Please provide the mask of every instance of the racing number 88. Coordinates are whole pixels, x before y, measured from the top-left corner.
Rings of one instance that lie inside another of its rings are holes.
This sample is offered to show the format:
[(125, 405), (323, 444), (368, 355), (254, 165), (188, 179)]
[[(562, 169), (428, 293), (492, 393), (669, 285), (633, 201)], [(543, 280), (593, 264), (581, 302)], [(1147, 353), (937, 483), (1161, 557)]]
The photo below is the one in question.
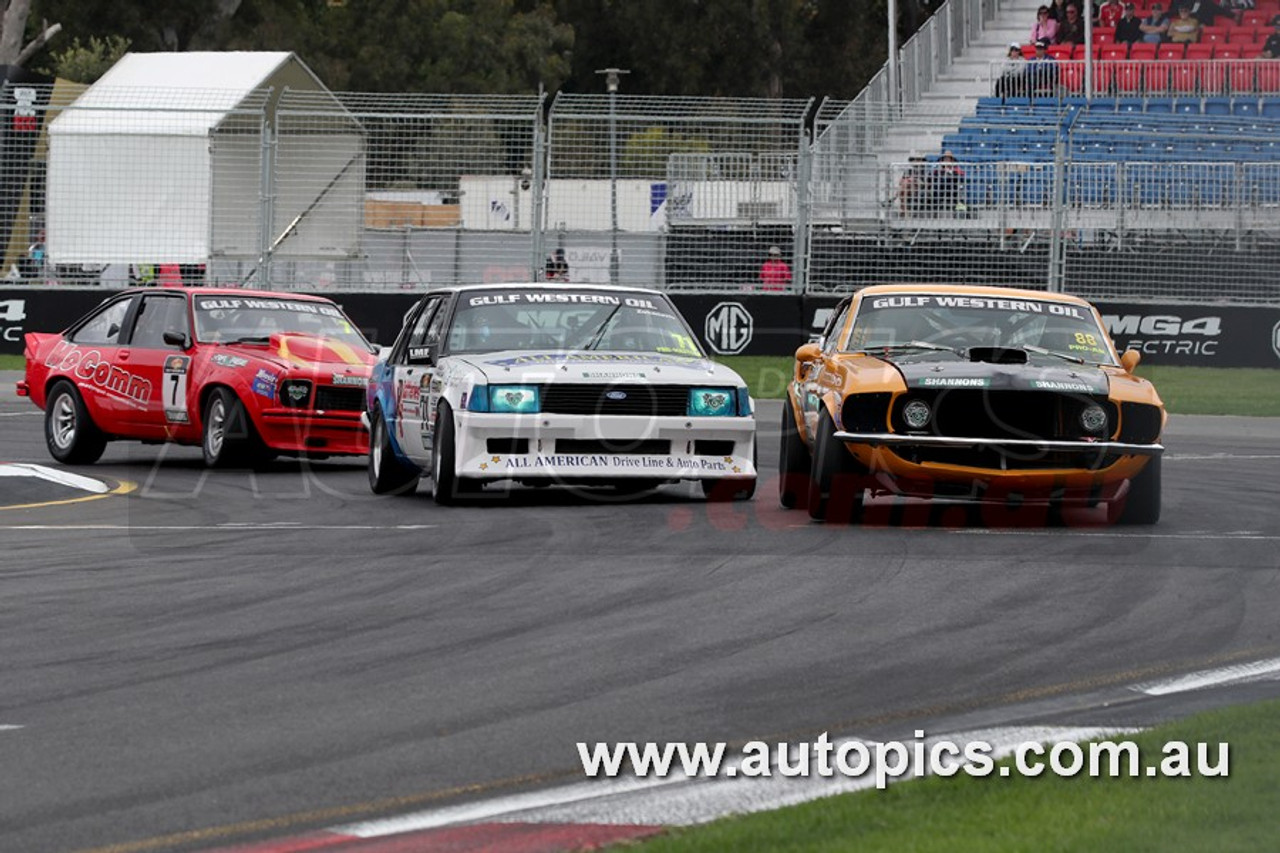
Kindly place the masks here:
[(1077, 343), (1083, 345), (1087, 345), (1091, 347), (1097, 346), (1097, 339), (1095, 335), (1087, 333), (1077, 332), (1073, 335)]

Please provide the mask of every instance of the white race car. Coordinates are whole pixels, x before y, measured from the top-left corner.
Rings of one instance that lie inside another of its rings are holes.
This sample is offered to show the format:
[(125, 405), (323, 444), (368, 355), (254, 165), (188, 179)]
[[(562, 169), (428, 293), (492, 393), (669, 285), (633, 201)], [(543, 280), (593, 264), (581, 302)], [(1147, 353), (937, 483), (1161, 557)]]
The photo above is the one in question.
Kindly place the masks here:
[(369, 479), (374, 493), (412, 493), (424, 471), (431, 474), (436, 502), (446, 504), (489, 483), (503, 481), (535, 485), (596, 485), (637, 492), (678, 480), (697, 480), (710, 499), (749, 499), (755, 490), (755, 419), (747, 385), (736, 372), (707, 358), (678, 311), (662, 292), (634, 288), (545, 284), (464, 285), (431, 291), (407, 313), (399, 337), (374, 368), (368, 389), (366, 419), (370, 430)]

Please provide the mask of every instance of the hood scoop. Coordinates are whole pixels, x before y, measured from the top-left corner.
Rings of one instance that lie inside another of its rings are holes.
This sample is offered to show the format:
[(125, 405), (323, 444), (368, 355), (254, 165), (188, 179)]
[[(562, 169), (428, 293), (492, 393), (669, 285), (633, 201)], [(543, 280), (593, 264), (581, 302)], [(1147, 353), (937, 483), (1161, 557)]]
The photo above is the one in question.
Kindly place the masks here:
[(980, 362), (998, 364), (1026, 364), (1029, 356), (1025, 350), (990, 346), (979, 346), (977, 347), (970, 347), (967, 351), (968, 360), (972, 362)]

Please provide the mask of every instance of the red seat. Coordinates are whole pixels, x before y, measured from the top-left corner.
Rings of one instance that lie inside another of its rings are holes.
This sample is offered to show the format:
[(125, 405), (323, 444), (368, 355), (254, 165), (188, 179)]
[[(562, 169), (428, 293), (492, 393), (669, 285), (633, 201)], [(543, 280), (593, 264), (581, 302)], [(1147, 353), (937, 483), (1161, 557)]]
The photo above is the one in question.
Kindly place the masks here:
[(1166, 95), (1170, 90), (1170, 72), (1172, 67), (1171, 63), (1155, 61), (1153, 60), (1142, 64), (1145, 91), (1149, 94)]
[(1163, 60), (1180, 60), (1184, 58), (1186, 45), (1179, 43), (1166, 43), (1158, 46), (1157, 58)]
[(1093, 44), (1111, 44), (1115, 42), (1115, 27), (1095, 27), (1092, 32)]
[(1155, 59), (1157, 52), (1157, 45), (1152, 43), (1140, 42), (1132, 45), (1129, 54), (1129, 59), (1140, 59), (1142, 60)]
[(1052, 45), (1047, 48), (1047, 54), (1054, 59), (1059, 61), (1070, 60), (1073, 50), (1073, 45)]
[(1215, 48), (1214, 58), (1218, 60), (1231, 60), (1240, 59), (1241, 55), (1239, 46), (1225, 45), (1220, 45)]
[(1237, 44), (1252, 43), (1256, 41), (1255, 29), (1251, 26), (1246, 27), (1231, 27), (1228, 32), (1227, 42), (1231, 44)]
[(1199, 80), (1196, 72), (1197, 68), (1196, 64), (1184, 61), (1174, 61), (1169, 64), (1171, 90), (1179, 94), (1189, 94), (1194, 93), (1198, 90)]
[(1035, 48), (1034, 44), (1025, 44), (1021, 46), (1021, 51), (1025, 59), (1031, 60), (1035, 55)]
[(1229, 63), (1230, 86), (1233, 93), (1251, 93), (1256, 91), (1255, 77), (1254, 72), (1258, 63), (1243, 60), (1239, 60)]
[(1243, 59), (1257, 59), (1261, 54), (1264, 48), (1264, 44), (1260, 43), (1241, 45), (1241, 54)]
[(1142, 86), (1142, 66), (1146, 63), (1140, 62), (1127, 61), (1115, 63), (1115, 89), (1117, 93), (1130, 94), (1140, 93)]
[(1264, 27), (1268, 25), (1271, 17), (1256, 10), (1248, 10), (1244, 11), (1241, 17), (1241, 26)]
[(1215, 50), (1215, 45), (1211, 44), (1190, 44), (1186, 46), (1186, 52), (1185, 56), (1187, 60), (1207, 60), (1213, 58)]
[(1197, 63), (1199, 84), (1202, 92), (1207, 95), (1213, 95), (1221, 93), (1224, 89), (1226, 78), (1226, 71), (1225, 66), (1217, 63)]
[(1083, 84), (1084, 72), (1083, 63), (1072, 62), (1063, 64), (1060, 69), (1059, 81), (1068, 94), (1083, 94)]
[(1116, 44), (1102, 48), (1100, 59), (1107, 60), (1123, 60), (1128, 58), (1128, 45)]
[(1077, 44), (1074, 48), (1071, 59), (1074, 60), (1081, 60), (1085, 59), (1085, 46), (1082, 44)]
[(1261, 92), (1270, 93), (1280, 92), (1280, 63), (1274, 62), (1261, 62), (1256, 65), (1257, 77), (1257, 90)]
[(1202, 26), (1200, 38), (1200, 43), (1219, 44), (1226, 43), (1230, 28), (1226, 26), (1215, 26)]

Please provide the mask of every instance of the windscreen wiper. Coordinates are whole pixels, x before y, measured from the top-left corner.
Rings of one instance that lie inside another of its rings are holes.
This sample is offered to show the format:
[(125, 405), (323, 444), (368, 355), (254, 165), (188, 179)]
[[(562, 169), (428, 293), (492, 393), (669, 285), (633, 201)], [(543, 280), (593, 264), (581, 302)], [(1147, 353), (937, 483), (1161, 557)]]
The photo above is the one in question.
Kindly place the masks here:
[(1019, 347), (1028, 352), (1055, 357), (1067, 361), (1079, 364), (1087, 364), (1086, 360), (1080, 357), (1055, 351), (1034, 345), (1027, 344)]
[(265, 345), (270, 343), (270, 335), (261, 335), (257, 336), (243, 336), (226, 342), (232, 344), (260, 344)]
[(601, 341), (605, 333), (614, 317), (623, 306), (619, 303), (610, 310), (586, 344), (583, 348), (584, 351), (589, 351), (594, 349)]
[(946, 351), (963, 357), (965, 353), (963, 349), (922, 341), (912, 341), (901, 343), (867, 347), (856, 350), (854, 352), (870, 354), (895, 352), (913, 350)]

